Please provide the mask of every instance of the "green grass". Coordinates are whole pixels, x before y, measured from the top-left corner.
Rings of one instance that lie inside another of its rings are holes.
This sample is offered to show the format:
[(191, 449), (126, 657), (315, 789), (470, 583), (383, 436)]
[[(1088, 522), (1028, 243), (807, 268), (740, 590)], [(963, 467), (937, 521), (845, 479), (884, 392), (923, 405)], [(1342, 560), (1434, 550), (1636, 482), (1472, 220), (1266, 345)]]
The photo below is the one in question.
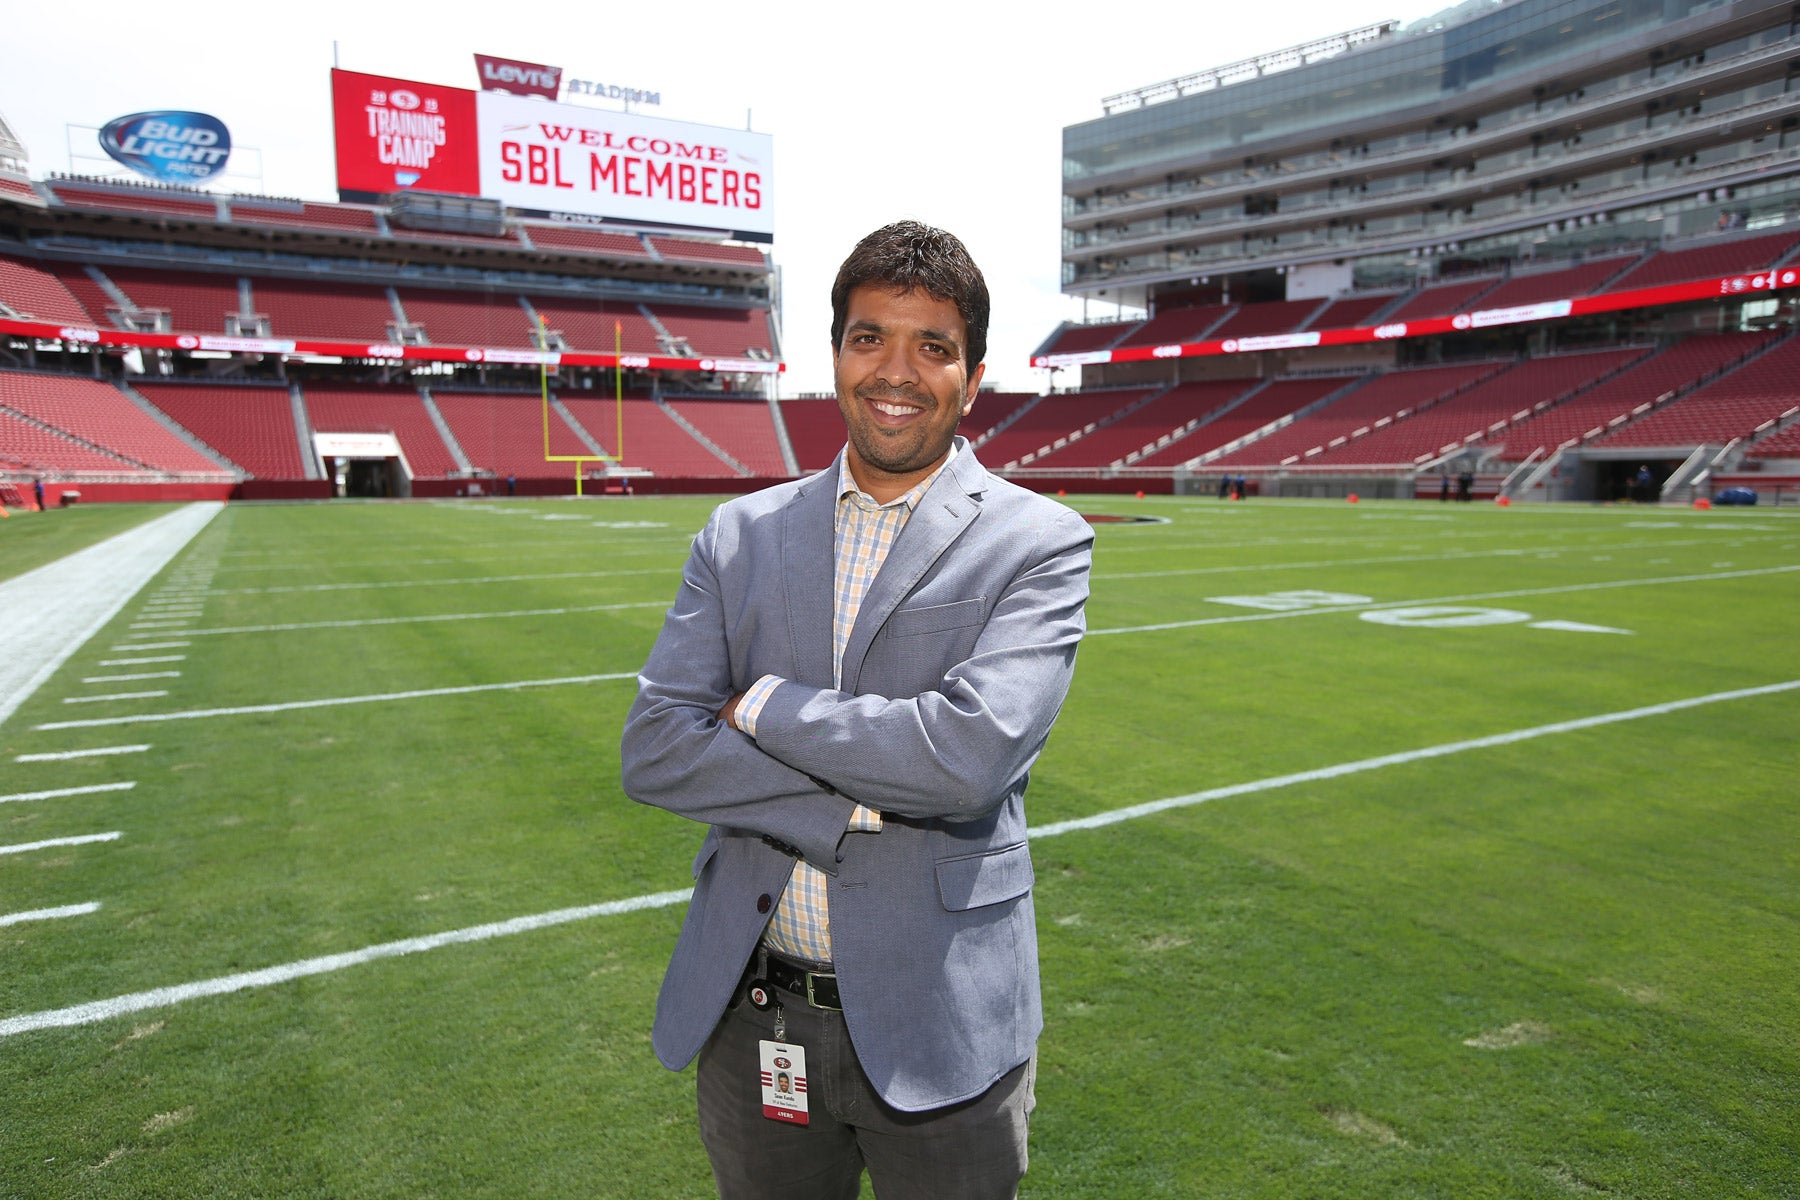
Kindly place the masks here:
[[(1800, 691), (1782, 691), (1247, 792), (1034, 842), (1047, 1014), (1027, 1197), (1794, 1197), (1800, 1194), (1800, 808), (1794, 804)], [(621, 796), (616, 748), (629, 679), (83, 729), (39, 730), (46, 723), (635, 671), (645, 655), (709, 499), (228, 507), (169, 568), (211, 573), (200, 631), (330, 622), (366, 623), (192, 636), (167, 698), (65, 705), (114, 656), (138, 608), (132, 605), (0, 728), (0, 795), (130, 779), (134, 790), (0, 805), (0, 845), (117, 829), (118, 842), (0, 856), (0, 913), (100, 901), (91, 915), (0, 927), (0, 1019), (516, 917), (683, 887), (700, 829)], [(1028, 797), (1037, 827), (1136, 804), (1799, 677), (1800, 519), (1768, 512), (1071, 498), (1084, 511), (1164, 516), (1168, 523), (1100, 528), (1089, 622), (1074, 689)], [(369, 963), (292, 982), (0, 1039), (0, 1197), (689, 1197), (709, 1193), (688, 1075), (661, 1071), (647, 1046), (652, 1002), (682, 911), (670, 906)], [(1307, 589), (1402, 605), (1514, 610), (1526, 620), (1454, 628), (1370, 623), (1355, 609), (1282, 615), (1219, 600)], [(0, 562), (65, 553), (161, 510), (96, 508), (0, 522)], [(18, 764), (17, 754), (148, 742), (136, 755)], [(472, 620), (370, 624), (429, 615), (530, 612)], [(1536, 628), (1544, 620), (1603, 626), (1628, 634)]]
[(172, 505), (118, 504), (79, 506), (42, 512), (9, 509), (9, 517), (0, 520), (0, 581), (13, 578), (113, 536), (174, 509)]

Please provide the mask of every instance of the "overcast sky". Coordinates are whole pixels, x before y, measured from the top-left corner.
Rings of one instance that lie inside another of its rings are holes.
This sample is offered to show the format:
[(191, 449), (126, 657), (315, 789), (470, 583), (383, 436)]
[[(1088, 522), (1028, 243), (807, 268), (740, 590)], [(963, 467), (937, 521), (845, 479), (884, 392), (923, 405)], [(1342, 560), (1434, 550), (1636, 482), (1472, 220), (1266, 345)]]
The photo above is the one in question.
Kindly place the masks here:
[[(1102, 97), (1386, 19), (1409, 22), (1448, 6), (1426, 0), (1315, 0), (1219, 5), (1141, 0), (1120, 7), (992, 4), (885, 7), (687, 2), (606, 5), (568, 2), (396, 4), (316, 0), (297, 5), (103, 1), (84, 7), (77, 22), (55, 5), (22, 5), (8, 15), (6, 69), (0, 73), (0, 110), (27, 147), (33, 177), (71, 168), (67, 125), (97, 126), (129, 112), (164, 108), (212, 113), (233, 132), (234, 171), (253, 164), (241, 148), (260, 149), (263, 189), (275, 195), (336, 199), (328, 74), (335, 50), (344, 69), (474, 88), (473, 52), (564, 67), (565, 75), (659, 92), (663, 102), (643, 114), (770, 133), (775, 146), (775, 260), (784, 275), (785, 394), (830, 389), (828, 288), (837, 265), (862, 234), (894, 219), (915, 218), (953, 230), (969, 245), (994, 294), (987, 381), (1015, 390), (1040, 391), (1044, 376), (1028, 366), (1029, 354), (1058, 322), (1081, 311), (1059, 292), (1060, 137), (1063, 126), (1101, 116)], [(76, 153), (98, 154), (89, 134)]]

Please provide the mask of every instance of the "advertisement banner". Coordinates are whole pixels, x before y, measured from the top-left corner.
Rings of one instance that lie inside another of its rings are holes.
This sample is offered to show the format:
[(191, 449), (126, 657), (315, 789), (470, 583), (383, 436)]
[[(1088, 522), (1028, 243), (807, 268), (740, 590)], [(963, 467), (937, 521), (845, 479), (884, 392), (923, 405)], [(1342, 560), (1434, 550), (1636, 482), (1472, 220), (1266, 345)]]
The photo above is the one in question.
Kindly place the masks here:
[(109, 156), (136, 172), (160, 183), (201, 184), (224, 171), (232, 147), (228, 129), (218, 118), (203, 113), (169, 110), (159, 110), (125, 115), (110, 122), (99, 131), (99, 142)]
[(560, 91), (562, 68), (493, 57), (478, 53), (474, 55), (482, 90), (503, 92), (518, 95), (534, 95), (555, 101)]
[(479, 92), (333, 70), (339, 192), (348, 200), (369, 200), (409, 188), (495, 199), (524, 212), (716, 230), (768, 239), (773, 237), (772, 138), (768, 135), (556, 103), (497, 91)]
[(335, 70), (331, 74), (339, 191), (368, 199), (408, 189), (468, 195), (480, 195), (474, 91)]
[(765, 135), (569, 105), (553, 104), (499, 93), (483, 93), (478, 97), (482, 194), (528, 212), (594, 215), (629, 221), (774, 234), (768, 184), (773, 139)]

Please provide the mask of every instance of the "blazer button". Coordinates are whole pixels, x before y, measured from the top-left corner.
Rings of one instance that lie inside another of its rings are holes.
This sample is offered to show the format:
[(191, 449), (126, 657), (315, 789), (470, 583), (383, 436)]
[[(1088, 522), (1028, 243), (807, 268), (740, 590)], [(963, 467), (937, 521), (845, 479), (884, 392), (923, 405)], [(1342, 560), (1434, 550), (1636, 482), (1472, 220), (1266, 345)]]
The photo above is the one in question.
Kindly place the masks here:
[(773, 901), (770, 895), (765, 893), (759, 896), (756, 902), (756, 907), (759, 914), (765, 914), (769, 912), (772, 906)]

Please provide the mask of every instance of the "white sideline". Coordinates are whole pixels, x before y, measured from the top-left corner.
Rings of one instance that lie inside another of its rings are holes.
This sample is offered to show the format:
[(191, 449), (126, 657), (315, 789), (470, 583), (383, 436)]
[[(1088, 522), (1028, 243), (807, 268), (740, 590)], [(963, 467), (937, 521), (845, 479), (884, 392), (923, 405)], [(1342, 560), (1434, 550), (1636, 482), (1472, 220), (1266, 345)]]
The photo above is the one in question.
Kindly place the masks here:
[(197, 502), (0, 584), (0, 609), (8, 618), (0, 628), (0, 723), (4, 723), (58, 668), (108, 622), (209, 523), (223, 506), (218, 502)]
[[(480, 941), (596, 917), (621, 914), (671, 906), (690, 899), (690, 888), (561, 910), (398, 941), (262, 969), (117, 996), (109, 999), (0, 1019), (0, 1038), (42, 1029), (84, 1025), (132, 1013), (341, 970), (366, 963), (456, 944)], [(1283, 788), (1295, 783), (1330, 779), (1395, 765), (1666, 714), (1711, 704), (1800, 690), (1800, 679), (1756, 687), (1737, 689), (1432, 746), (1160, 800), (1041, 827), (1030, 832), (1034, 840), (1091, 829), (1220, 798)]]

